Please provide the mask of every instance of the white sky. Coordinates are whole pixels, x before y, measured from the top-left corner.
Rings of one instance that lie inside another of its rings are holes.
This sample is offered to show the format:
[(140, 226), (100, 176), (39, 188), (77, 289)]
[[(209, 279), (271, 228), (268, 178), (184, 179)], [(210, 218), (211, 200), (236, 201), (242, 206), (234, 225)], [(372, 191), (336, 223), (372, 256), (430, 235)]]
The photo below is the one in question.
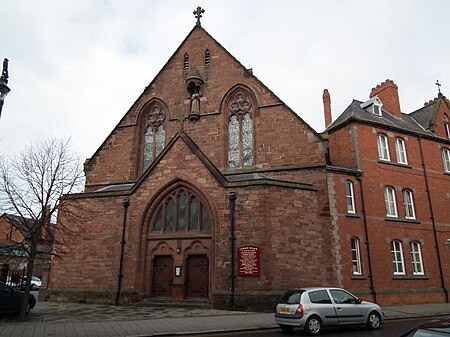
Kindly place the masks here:
[(436, 79), (440, 81), (444, 95), (450, 96), (450, 68), (448, 64), (450, 27), (450, 0), (341, 0), (306, 1), (302, 0), (269, 1), (265, 0), (163, 0), (79, 0), (73, 1), (51, 0), (0, 0), (0, 65), (4, 57), (9, 59), (9, 86), (11, 90), (5, 101), (0, 122), (0, 154), (14, 154), (26, 146), (49, 136), (71, 137), (73, 149), (84, 159), (93, 154), (146, 87), (153, 79), (195, 25), (193, 10), (199, 5), (205, 8), (201, 25), (247, 68), (253, 68), (253, 72), (262, 82), (318, 132), (324, 131), (322, 95), (324, 87), (330, 90), (334, 120), (354, 99), (367, 100), (371, 88), (389, 78), (398, 85), (402, 111), (408, 113), (422, 107), (424, 103), (437, 95)]

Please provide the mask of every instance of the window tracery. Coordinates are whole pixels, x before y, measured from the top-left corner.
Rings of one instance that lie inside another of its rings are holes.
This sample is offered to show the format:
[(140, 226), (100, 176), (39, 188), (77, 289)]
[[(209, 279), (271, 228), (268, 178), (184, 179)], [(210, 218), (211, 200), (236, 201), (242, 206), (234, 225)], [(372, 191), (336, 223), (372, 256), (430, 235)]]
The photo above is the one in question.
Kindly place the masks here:
[(253, 135), (254, 129), (253, 121), (254, 109), (253, 101), (249, 94), (244, 91), (240, 90), (231, 96), (227, 106), (228, 112), (228, 158), (229, 168), (248, 167), (253, 166), (254, 162)]
[(156, 157), (161, 153), (164, 148), (165, 144), (165, 131), (164, 126), (165, 116), (165, 112), (161, 106), (157, 102), (150, 107), (145, 117), (146, 124), (145, 128), (143, 152), (143, 171), (145, 171), (151, 164)]
[(152, 226), (153, 232), (162, 232), (166, 233), (175, 232), (187, 232), (194, 231), (209, 232), (211, 227), (208, 212), (197, 196), (191, 191), (184, 187), (180, 187), (175, 190), (164, 199), (158, 207), (157, 214)]

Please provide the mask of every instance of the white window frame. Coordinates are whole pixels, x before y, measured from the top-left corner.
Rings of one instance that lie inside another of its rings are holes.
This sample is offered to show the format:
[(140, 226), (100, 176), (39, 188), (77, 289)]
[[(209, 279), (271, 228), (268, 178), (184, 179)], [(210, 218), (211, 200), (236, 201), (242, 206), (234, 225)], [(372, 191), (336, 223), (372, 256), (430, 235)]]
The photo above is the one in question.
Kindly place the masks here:
[(443, 160), (444, 170), (446, 173), (450, 173), (450, 150), (447, 148), (443, 148), (442, 150), (442, 154)]
[(395, 189), (390, 186), (386, 186), (384, 190), (384, 195), (386, 211), (386, 216), (389, 217), (393, 217), (397, 218), (398, 216), (396, 200), (395, 193)]
[(406, 145), (404, 139), (397, 137), (395, 140), (396, 153), (397, 159), (397, 163), (403, 164), (407, 165), (408, 163), (406, 149)]
[(410, 250), (413, 275), (424, 275), (424, 271), (422, 258), (421, 245), (420, 243), (416, 241), (412, 241), (410, 244)]
[(354, 214), (356, 213), (355, 203), (354, 199), (354, 195), (353, 182), (349, 180), (345, 181), (345, 187), (346, 201), (347, 213)]
[(359, 239), (354, 237), (349, 241), (351, 241), (351, 245), (352, 263), (352, 274), (355, 275), (362, 275), (361, 263), (360, 256), (360, 248)]
[(389, 148), (388, 142), (388, 138), (386, 135), (382, 134), (378, 134), (377, 137), (378, 152), (379, 156), (379, 160), (388, 161), (390, 161)]
[(403, 258), (402, 242), (398, 240), (394, 240), (392, 241), (391, 242), (391, 253), (393, 268), (393, 274), (396, 275), (405, 275), (404, 256)]
[(405, 211), (405, 218), (408, 219), (416, 219), (414, 204), (413, 191), (412, 191), (408, 189), (404, 189), (402, 192)]
[(374, 103), (372, 107), (373, 111), (372, 109), (373, 114), (378, 116), (382, 116), (381, 107), (382, 106), (376, 103)]

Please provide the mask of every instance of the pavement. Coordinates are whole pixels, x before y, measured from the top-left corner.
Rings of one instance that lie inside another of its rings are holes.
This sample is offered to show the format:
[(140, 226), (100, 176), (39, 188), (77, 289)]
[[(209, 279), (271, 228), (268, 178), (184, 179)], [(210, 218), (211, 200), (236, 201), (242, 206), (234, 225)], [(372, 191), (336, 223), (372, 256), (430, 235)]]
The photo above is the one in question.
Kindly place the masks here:
[[(262, 313), (205, 309), (177, 308), (169, 308), (134, 306), (118, 306), (91, 304), (51, 302), (39, 302), (28, 316), (26, 322), (18, 322), (16, 317), (0, 316), (0, 337), (139, 337), (162, 336), (177, 336), (218, 332), (251, 330), (277, 328), (273, 313)], [(450, 303), (435, 303), (433, 304), (407, 305), (383, 307), (386, 316), (386, 320), (429, 317), (433, 316), (450, 315)]]

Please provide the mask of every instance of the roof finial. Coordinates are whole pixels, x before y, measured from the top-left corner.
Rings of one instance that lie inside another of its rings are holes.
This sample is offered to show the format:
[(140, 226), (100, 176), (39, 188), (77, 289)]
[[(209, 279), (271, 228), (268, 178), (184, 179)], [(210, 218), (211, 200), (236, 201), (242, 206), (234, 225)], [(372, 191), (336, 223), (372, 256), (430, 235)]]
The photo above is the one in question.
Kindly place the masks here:
[(439, 98), (443, 96), (443, 94), (442, 94), (440, 89), (441, 85), (438, 80), (437, 80), (435, 84), (436, 85), (438, 86), (438, 96)]
[(201, 19), (202, 15), (205, 11), (206, 10), (202, 9), (199, 5), (196, 10), (192, 13), (194, 14), (196, 19), (197, 19), (196, 25), (201, 26), (200, 17)]
[(6, 57), (3, 62), (3, 67), (1, 76), (0, 80), (4, 82), (4, 84), (7, 84), (8, 82), (8, 61), (9, 61)]

